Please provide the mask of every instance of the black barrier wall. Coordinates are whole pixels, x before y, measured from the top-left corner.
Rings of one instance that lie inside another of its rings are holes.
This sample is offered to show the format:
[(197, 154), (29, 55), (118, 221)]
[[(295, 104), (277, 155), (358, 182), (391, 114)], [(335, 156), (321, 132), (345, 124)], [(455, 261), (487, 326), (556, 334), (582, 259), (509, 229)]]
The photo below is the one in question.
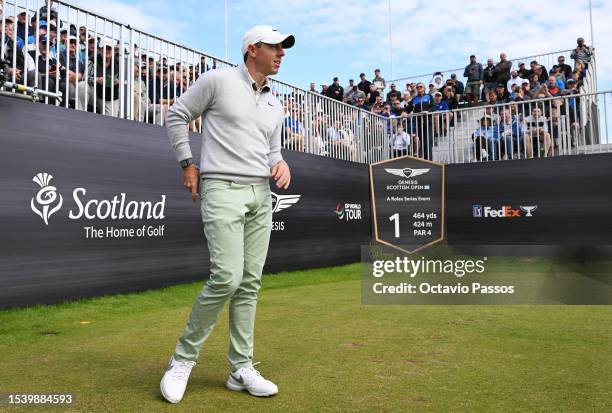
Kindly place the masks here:
[(610, 189), (612, 182), (612, 153), (549, 158), (454, 165), (447, 165), (446, 190), (447, 238), (450, 245), (470, 244), (479, 245), (511, 244), (556, 246), (571, 245), (601, 246), (612, 244), (612, 193)]
[[(194, 204), (180, 182), (180, 169), (172, 153), (164, 128), (9, 98), (0, 97), (0, 171), (0, 307), (58, 302), (67, 299), (141, 290), (197, 280), (205, 280), (208, 275), (208, 254), (203, 235), (198, 203)], [(370, 241), (370, 215), (367, 166), (359, 164), (285, 151), (284, 156), (292, 170), (292, 183), (288, 191), (273, 189), (275, 196), (274, 228), (265, 272), (272, 272), (356, 262), (360, 259), (360, 246)], [(200, 136), (193, 134), (192, 151), (199, 156)]]

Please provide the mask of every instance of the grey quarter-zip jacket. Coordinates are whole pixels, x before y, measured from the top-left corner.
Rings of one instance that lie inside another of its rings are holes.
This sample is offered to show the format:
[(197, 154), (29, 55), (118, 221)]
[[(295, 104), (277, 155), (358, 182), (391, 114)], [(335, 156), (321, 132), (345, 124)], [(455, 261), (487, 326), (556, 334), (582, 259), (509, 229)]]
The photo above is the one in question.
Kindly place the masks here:
[(214, 178), (228, 180), (243, 184), (261, 184), (269, 182), (271, 168), (283, 159), (280, 148), (284, 114), (282, 104), (274, 97), (268, 80), (258, 89), (244, 64), (234, 67), (211, 70), (201, 75), (198, 79), (169, 109), (166, 124), (169, 138), (178, 162), (192, 157), (188, 127), (188, 123), (202, 115), (202, 147), (200, 163), (200, 174), (205, 178)]

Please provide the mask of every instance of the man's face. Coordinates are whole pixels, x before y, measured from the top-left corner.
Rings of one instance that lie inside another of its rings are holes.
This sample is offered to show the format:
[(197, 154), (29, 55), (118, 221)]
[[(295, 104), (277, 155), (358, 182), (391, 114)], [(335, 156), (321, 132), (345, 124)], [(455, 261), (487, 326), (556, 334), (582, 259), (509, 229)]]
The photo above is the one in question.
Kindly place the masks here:
[(285, 53), (281, 43), (273, 45), (271, 44), (261, 43), (260, 47), (251, 44), (248, 49), (255, 51), (254, 63), (258, 70), (266, 76), (277, 74), (280, 68), (282, 59)]
[(411, 85), (410, 83), (410, 91), (414, 92), (414, 90), (415, 92), (417, 88), (416, 84), (412, 83)]
[(472, 63), (476, 63), (476, 58), (477, 57), (473, 56), (471, 57), (470, 58), (470, 62)]
[(371, 85), (370, 88), (370, 90), (373, 92), (377, 90), (375, 89), (377, 89), (375, 85)]
[(69, 45), (69, 50), (71, 54), (74, 54), (76, 52), (77, 44), (76, 40), (70, 40)]
[(501, 53), (503, 54), (500, 54), (500, 60), (502, 61), (506, 61), (507, 57), (505, 53)]
[(565, 62), (565, 58), (563, 57), (559, 57), (558, 61), (559, 65), (563, 65)]
[(534, 108), (533, 112), (532, 110), (532, 115), (536, 117), (539, 117), (541, 113), (539, 108)]
[(502, 113), (502, 117), (503, 121), (508, 122), (511, 120), (511, 115), (510, 111), (506, 110), (505, 109)]
[(518, 75), (517, 71), (516, 70), (512, 70), (511, 73), (512, 78), (516, 78)]
[(389, 112), (390, 110), (390, 106), (388, 105), (384, 105), (383, 109), (385, 113), (386, 112)]
[(538, 65), (534, 67), (536, 68), (534, 69), (535, 73), (540, 74), (542, 73), (542, 69), (541, 66)]
[(354, 82), (351, 78), (349, 81), (349, 85), (352, 86), (354, 85)]
[(548, 86), (552, 88), (553, 87), (556, 85), (556, 78), (554, 76), (550, 76), (548, 79)]
[(358, 98), (356, 101), (358, 106), (359, 104), (360, 106), (364, 104), (365, 101), (364, 98)]
[(315, 90), (316, 88), (316, 86), (314, 82), (311, 82), (310, 85), (310, 90)]
[(490, 66), (494, 65), (493, 64), (493, 60), (492, 59), (488, 59), (487, 61), (487, 65)]
[(425, 91), (424, 89), (424, 85), (423, 84), (419, 84), (416, 86), (417, 92), (419, 95), (423, 95)]
[(497, 86), (496, 88), (498, 96), (499, 95), (503, 95), (505, 88), (503, 87)]
[(396, 85), (395, 84), (391, 84), (391, 86), (390, 86), (392, 90), (395, 90), (396, 89)]
[(442, 100), (442, 96), (438, 94), (437, 93), (434, 97), (435, 102), (438, 103)]
[(18, 16), (18, 23), (23, 24), (27, 23), (26, 22), (26, 14), (21, 14), (19, 15)]
[[(13, 24), (11, 23), (6, 23), (5, 26), (5, 37), (8, 38), (12, 38), (13, 36)], [(1, 29), (1, 25), (0, 23), (0, 27)]]
[(528, 83), (523, 83), (522, 86), (522, 90), (526, 92), (528, 92), (530, 89), (530, 84)]

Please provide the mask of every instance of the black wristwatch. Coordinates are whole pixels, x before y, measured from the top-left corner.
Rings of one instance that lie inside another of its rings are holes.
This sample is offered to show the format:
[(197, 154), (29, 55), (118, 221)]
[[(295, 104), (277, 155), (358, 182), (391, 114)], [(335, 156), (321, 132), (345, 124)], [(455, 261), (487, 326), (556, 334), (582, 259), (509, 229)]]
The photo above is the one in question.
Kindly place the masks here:
[(189, 166), (190, 165), (194, 165), (193, 158), (187, 158), (187, 159), (180, 161), (180, 165), (183, 169)]

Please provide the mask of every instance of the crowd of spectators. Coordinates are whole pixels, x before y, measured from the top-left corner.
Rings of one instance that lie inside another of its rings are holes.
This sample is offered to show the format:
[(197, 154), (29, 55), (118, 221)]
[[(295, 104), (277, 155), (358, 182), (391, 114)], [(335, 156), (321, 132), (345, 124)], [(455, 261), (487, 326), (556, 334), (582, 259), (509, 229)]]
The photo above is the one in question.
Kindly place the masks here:
[[(567, 64), (564, 56), (558, 56), (558, 63), (549, 70), (534, 60), (528, 70), (522, 62), (515, 69), (504, 52), (497, 63), (489, 59), (484, 67), (473, 54), (462, 75), (468, 80), (465, 85), (454, 72), (446, 81), (442, 72), (434, 73), (429, 84), (408, 82), (401, 91), (395, 83), (388, 83), (377, 68), (370, 81), (363, 72), (356, 83), (352, 78), (344, 88), (336, 76), (330, 84), (322, 84), (320, 91), (313, 82), (309, 90), (312, 96), (323, 96), (393, 121), (386, 123), (365, 122), (365, 118), (355, 114), (339, 116), (320, 107), (307, 116), (303, 97), (284, 96), (286, 115), (282, 139), (284, 146), (303, 151), (310, 144), (309, 151), (323, 155), (340, 151), (356, 161), (360, 137), (366, 133), (381, 132), (390, 138), (390, 149), (397, 154), (408, 153), (432, 160), (432, 149), (455, 122), (460, 105), (492, 105), (509, 102), (524, 102), (535, 99), (557, 97), (578, 92), (592, 58), (593, 50), (580, 37), (570, 57), (575, 62), (573, 67)], [(199, 62), (190, 64), (181, 63), (159, 53), (150, 53), (134, 44), (123, 49), (120, 43), (94, 31), (60, 20), (54, 6), (44, 6), (36, 13), (20, 12), (16, 17), (4, 16), (0, 22), (0, 35), (4, 40), (2, 57), (10, 62), (9, 76), (17, 83), (58, 92), (69, 107), (118, 116), (126, 116), (126, 108), (120, 113), (120, 96), (133, 96), (132, 111), (136, 120), (162, 124), (168, 108), (204, 71), (216, 68), (217, 62), (202, 56)], [(494, 143), (503, 133), (499, 127), (506, 114), (488, 114), (473, 136), (474, 146), (481, 149), (476, 156), (495, 159)], [(542, 115), (551, 124), (554, 113), (542, 108), (540, 115), (517, 113), (522, 124)], [(546, 138), (551, 131), (536, 134), (548, 153), (553, 144), (553, 137)], [(507, 151), (507, 144), (503, 156), (511, 155), (521, 141), (517, 141)], [(121, 70), (126, 74), (133, 73), (132, 82), (120, 79)], [(522, 143), (532, 140), (528, 132)], [(196, 131), (199, 125), (197, 121), (190, 126)], [(128, 67), (129, 60), (134, 63), (133, 68)], [(131, 94), (127, 89), (129, 84), (132, 88)]]
[[(593, 49), (586, 44), (581, 36), (570, 56), (575, 66), (568, 65), (564, 55), (558, 56), (557, 63), (548, 71), (546, 67), (535, 60), (531, 61), (528, 69), (522, 61), (515, 69), (505, 53), (501, 53), (497, 62), (490, 58), (484, 66), (478, 62), (476, 55), (471, 55), (469, 64), (464, 68), (463, 77), (467, 79), (465, 85), (454, 72), (446, 81), (442, 72), (434, 73), (429, 84), (408, 82), (401, 92), (393, 82), (386, 90), (387, 84), (379, 69), (375, 69), (373, 78), (368, 80), (365, 73), (360, 74), (358, 84), (352, 78), (345, 87), (341, 86), (339, 78), (335, 76), (331, 85), (323, 83), (318, 91), (315, 82), (311, 83), (309, 92), (321, 95), (388, 118), (410, 118), (410, 121), (395, 122), (391, 135), (391, 149), (398, 154), (410, 152), (431, 160), (431, 148), (436, 145), (439, 137), (445, 134), (455, 121), (454, 116), (462, 113), (452, 111), (463, 105), (493, 105), (512, 102), (525, 102), (538, 99), (559, 97), (578, 93), (581, 87), (593, 54)], [(492, 159), (500, 156), (499, 144), (488, 145), (500, 134), (491, 132), (499, 125), (500, 113), (494, 118), (481, 120), (489, 138), (485, 139), (482, 131), (474, 133), (475, 146), (485, 150), (482, 154)], [(512, 156), (520, 146), (524, 146), (527, 157), (533, 154), (531, 142), (541, 142), (545, 154), (551, 153), (554, 139), (537, 129), (538, 140), (533, 139), (529, 131), (507, 151), (503, 153), (504, 157)], [(550, 125), (554, 121), (547, 106), (546, 113), (524, 115), (520, 109), (517, 115), (526, 126), (534, 118), (545, 117)]]
[[(174, 61), (167, 56), (140, 50), (136, 44), (121, 49), (120, 42), (90, 30), (85, 26), (78, 26), (59, 19), (56, 7), (46, 5), (30, 15), (24, 10), (16, 16), (1, 16), (0, 21), (0, 37), (5, 42), (1, 45), (4, 53), (0, 56), (9, 62), (9, 81), (58, 93), (68, 107), (108, 114), (113, 116), (126, 115), (127, 105), (124, 105), (124, 113), (120, 114), (120, 95), (127, 96), (128, 82), (120, 79), (121, 69), (125, 71), (124, 80), (133, 72), (133, 112), (136, 120), (161, 124), (169, 106), (205, 71), (216, 68), (217, 61), (208, 62), (203, 55), (199, 62), (189, 65)], [(133, 55), (133, 68), (128, 67), (129, 54)]]

